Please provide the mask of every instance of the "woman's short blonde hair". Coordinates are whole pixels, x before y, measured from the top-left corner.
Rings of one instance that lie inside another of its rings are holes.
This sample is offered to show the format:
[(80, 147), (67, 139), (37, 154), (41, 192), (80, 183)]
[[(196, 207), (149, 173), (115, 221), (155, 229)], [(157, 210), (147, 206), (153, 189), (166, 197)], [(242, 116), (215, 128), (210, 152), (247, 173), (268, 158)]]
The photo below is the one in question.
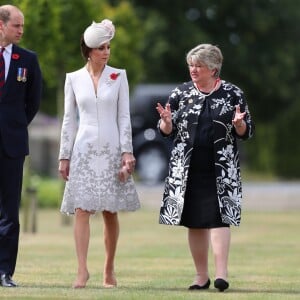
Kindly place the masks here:
[(190, 50), (186, 56), (186, 60), (189, 65), (192, 64), (203, 63), (211, 70), (216, 70), (214, 77), (219, 77), (220, 75), (223, 60), (223, 56), (221, 50), (216, 46), (209, 44), (199, 44), (199, 45)]

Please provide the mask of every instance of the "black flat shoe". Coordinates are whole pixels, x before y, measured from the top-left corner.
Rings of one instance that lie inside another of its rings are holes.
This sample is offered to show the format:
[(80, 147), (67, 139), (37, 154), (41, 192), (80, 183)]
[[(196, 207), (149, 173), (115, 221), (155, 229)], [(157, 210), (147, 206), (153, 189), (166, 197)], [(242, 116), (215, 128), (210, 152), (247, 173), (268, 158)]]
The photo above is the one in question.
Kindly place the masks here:
[(214, 287), (218, 289), (219, 289), (220, 292), (222, 292), (227, 289), (228, 289), (229, 285), (229, 283), (223, 279), (219, 278), (217, 278), (214, 282)]
[(17, 287), (17, 285), (12, 279), (10, 275), (6, 274), (1, 274), (0, 279), (0, 285), (4, 287)]
[(210, 279), (208, 279), (208, 280), (205, 284), (201, 286), (197, 284), (192, 285), (187, 289), (192, 290), (199, 290), (208, 289), (210, 285)]

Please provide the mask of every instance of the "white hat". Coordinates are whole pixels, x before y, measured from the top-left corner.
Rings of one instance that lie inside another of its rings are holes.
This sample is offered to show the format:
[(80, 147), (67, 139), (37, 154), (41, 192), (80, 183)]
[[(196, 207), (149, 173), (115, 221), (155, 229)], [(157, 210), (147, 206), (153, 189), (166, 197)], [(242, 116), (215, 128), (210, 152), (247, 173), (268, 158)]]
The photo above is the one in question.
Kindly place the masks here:
[(103, 44), (110, 41), (114, 36), (115, 32), (115, 28), (113, 24), (110, 20), (106, 19), (99, 23), (97, 23), (93, 21), (91, 25), (88, 27), (86, 29), (83, 36), (85, 44), (90, 48), (97, 48), (101, 46)]

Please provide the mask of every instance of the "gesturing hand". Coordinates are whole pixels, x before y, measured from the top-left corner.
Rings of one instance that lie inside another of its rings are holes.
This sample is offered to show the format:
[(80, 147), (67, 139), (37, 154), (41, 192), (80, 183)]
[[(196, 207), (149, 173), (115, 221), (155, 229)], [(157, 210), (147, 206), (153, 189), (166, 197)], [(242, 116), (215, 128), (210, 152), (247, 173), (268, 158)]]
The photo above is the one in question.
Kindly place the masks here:
[(171, 108), (169, 103), (166, 104), (165, 108), (159, 103), (157, 103), (156, 109), (159, 114), (161, 119), (160, 126), (160, 130), (166, 134), (170, 134), (172, 131), (172, 121)]
[(159, 103), (157, 103), (156, 109), (159, 114), (162, 121), (166, 123), (166, 124), (170, 124), (172, 120), (170, 104), (168, 102), (165, 107), (165, 108)]
[(237, 128), (238, 128), (242, 127), (245, 122), (244, 121), (244, 117), (246, 114), (246, 112), (241, 113), (240, 109), (240, 105), (236, 105), (235, 108), (236, 108), (233, 120), (232, 119), (232, 124)]

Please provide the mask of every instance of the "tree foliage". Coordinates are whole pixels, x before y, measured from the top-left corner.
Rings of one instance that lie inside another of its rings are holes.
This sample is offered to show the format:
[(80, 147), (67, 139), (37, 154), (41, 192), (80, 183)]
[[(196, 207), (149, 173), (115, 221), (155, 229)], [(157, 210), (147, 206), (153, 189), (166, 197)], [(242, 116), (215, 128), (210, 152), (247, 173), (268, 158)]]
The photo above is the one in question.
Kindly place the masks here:
[[(190, 80), (185, 60), (186, 53), (193, 47), (200, 43), (206, 42), (218, 45), (223, 52), (224, 60), (221, 77), (238, 85), (244, 90), (257, 127), (256, 137), (247, 146), (248, 163), (255, 169), (273, 171), (288, 178), (292, 165), (300, 165), (300, 156), (296, 154), (300, 142), (295, 141), (294, 135), (300, 128), (297, 121), (300, 104), (297, 98), (300, 87), (298, 83), (300, 56), (300, 45), (296, 40), (300, 33), (300, 13), (298, 2), (293, 0), (246, 0), (242, 1), (232, 0), (128, 0), (124, 1), (116, 0), (18, 0), (12, 2), (21, 8), (25, 15), (25, 34), (22, 44), (38, 52), (45, 81), (44, 98), (42, 110), (55, 113), (55, 101), (62, 89), (65, 74), (83, 65), (79, 47), (79, 38), (85, 28), (94, 20), (109, 18), (113, 20), (116, 26), (116, 36), (112, 43), (112, 52), (110, 64), (127, 69), (131, 89), (138, 82), (180, 82)], [(283, 153), (286, 158), (290, 152), (294, 153), (287, 166), (281, 161)], [(295, 167), (290, 173), (293, 177), (300, 177), (300, 172)]]
[[(300, 173), (296, 167), (300, 162), (300, 156), (296, 154), (300, 142), (296, 141), (294, 135), (300, 128), (299, 122), (297, 122), (300, 103), (297, 98), (300, 87), (297, 83), (299, 76), (300, 46), (294, 39), (300, 35), (300, 12), (297, 1), (291, 0), (246, 0), (242, 1), (230, 0), (211, 0), (185, 1), (133, 0), (134, 5), (146, 24), (152, 24), (146, 27), (147, 32), (144, 44), (143, 58), (150, 62), (158, 62), (158, 68), (155, 63), (150, 63), (144, 76), (146, 81), (154, 81), (158, 78), (162, 81), (178, 82), (189, 80), (185, 64), (185, 55), (188, 50), (200, 43), (210, 43), (218, 45), (222, 50), (224, 57), (224, 62), (221, 77), (238, 85), (244, 90), (253, 116), (257, 126), (256, 136), (251, 142), (247, 144), (248, 162), (252, 168), (258, 170), (275, 172), (286, 177), (300, 177)], [(154, 49), (150, 54), (147, 50), (150, 44)]]
[[(292, 0), (247, 0), (243, 1), (229, 0), (167, 1), (157, 1), (136, 0), (132, 1), (146, 24), (146, 36), (144, 43), (143, 56), (150, 62), (158, 62), (158, 68), (156, 64), (150, 64), (144, 77), (148, 81), (157, 80), (158, 74), (160, 80), (180, 82), (188, 78), (185, 61), (185, 54), (193, 47), (200, 43), (206, 42), (216, 44), (220, 47), (224, 55), (222, 77), (239, 85), (246, 91), (256, 117), (260, 121), (271, 121), (281, 113), (283, 106), (290, 106), (294, 90), (290, 89), (291, 82), (296, 82), (298, 74), (299, 55), (297, 54), (299, 46), (295, 45), (295, 37), (299, 35), (300, 31), (298, 24), (300, 17), (300, 12), (297, 8), (297, 3)], [(261, 102), (271, 104), (265, 109)]]
[(38, 53), (40, 63), (44, 80), (44, 92), (42, 106), (42, 110), (51, 114), (55, 114), (59, 112), (59, 106), (62, 101), (62, 92), (65, 75), (66, 72), (70, 72), (83, 66), (84, 62), (80, 52), (80, 38), (86, 27), (94, 21), (98, 22), (106, 18), (112, 19), (116, 27), (116, 35), (111, 44), (112, 47), (110, 64), (127, 70), (129, 80), (133, 83), (137, 81), (140, 75), (136, 70), (142, 68), (142, 61), (136, 54), (139, 50), (140, 32), (136, 30), (140, 25), (132, 7), (127, 1), (123, 1), (118, 6), (114, 7), (110, 6), (106, 0), (21, 0), (18, 1), (13, 1), (13, 4), (18, 6), (23, 12), (25, 16), (25, 25), (24, 36), (21, 43), (24, 47), (32, 49)]

